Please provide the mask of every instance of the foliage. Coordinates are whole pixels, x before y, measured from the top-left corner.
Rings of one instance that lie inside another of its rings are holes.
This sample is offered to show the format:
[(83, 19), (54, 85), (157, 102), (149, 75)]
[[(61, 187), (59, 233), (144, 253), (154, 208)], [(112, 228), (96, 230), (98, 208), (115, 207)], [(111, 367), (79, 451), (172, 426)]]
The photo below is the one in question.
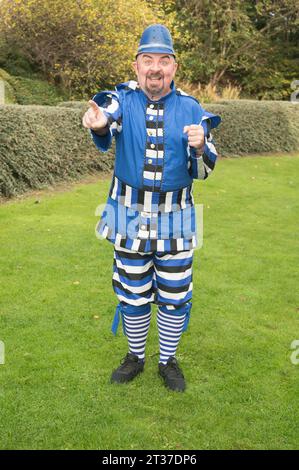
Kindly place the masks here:
[[(28, 106), (12, 105), (0, 106), (0, 132), (1, 136), (0, 147), (0, 194), (8, 197), (58, 181), (80, 178), (82, 175), (96, 171), (112, 169), (114, 160), (113, 148), (105, 155), (99, 153), (93, 142), (88, 130), (82, 127), (82, 117), (88, 106), (85, 102), (63, 102), (57, 107), (42, 106)], [(299, 106), (284, 102), (231, 100), (204, 105), (206, 109), (216, 114), (220, 114), (223, 120), (221, 125), (213, 133), (218, 151), (222, 156), (241, 155), (263, 152), (285, 152), (299, 150)]]
[(38, 79), (34, 79), (16, 76), (11, 77), (10, 83), (13, 85), (15, 91), (14, 93), (16, 101), (19, 104), (25, 105), (29, 104), (44, 105), (54, 105), (63, 99), (65, 96), (61, 90), (56, 88), (55, 85), (51, 84), (44, 80)]
[(113, 163), (112, 152), (101, 156), (92, 141), (90, 134), (82, 125), (82, 117), (84, 109), (73, 109), (62, 107), (36, 106), (6, 105), (0, 107), (0, 195), (8, 197), (22, 193), (33, 188), (39, 188), (57, 181), (62, 181), (79, 178), (83, 175), (102, 170), (111, 170)]
[(74, 100), (72, 101), (66, 101), (58, 103), (57, 106), (61, 107), (74, 108), (80, 109), (82, 110), (86, 108), (87, 106), (86, 102), (84, 101), (78, 101)]
[(212, 132), (216, 142), (216, 146), (219, 153), (224, 156), (236, 156), (250, 154), (277, 152), (287, 152), (299, 150), (299, 105), (292, 103), (279, 101), (229, 100), (205, 106), (207, 110), (213, 113), (221, 115), (222, 119), (221, 125)]
[(234, 86), (230, 83), (222, 88), (218, 88), (210, 83), (206, 85), (198, 84), (193, 84), (189, 82), (181, 82), (177, 79), (177, 87), (181, 88), (185, 92), (196, 97), (201, 103), (208, 103), (217, 102), (223, 100), (233, 100), (239, 99), (241, 90), (240, 87)]
[(137, 0), (131, 0), (129, 9), (127, 3), (123, 0), (102, 0), (101, 2), (89, 0), (74, 1), (70, 0), (54, 0), (50, 2), (46, 0), (3, 0), (1, 6), (1, 22), (0, 31), (9, 51), (15, 48), (30, 62), (39, 68), (45, 76), (64, 89), (69, 93), (70, 99), (79, 96), (90, 97), (91, 92), (97, 91), (98, 87), (108, 87), (120, 81), (128, 79), (131, 74), (131, 62), (136, 51), (136, 39), (147, 24), (153, 21), (153, 15), (144, 3)]
[(12, 76), (4, 70), (0, 68), (0, 78), (4, 79), (5, 87), (5, 104), (11, 104), (16, 103), (26, 105), (26, 104), (49, 105), (54, 105), (62, 100), (68, 98), (62, 90), (57, 88), (54, 84), (49, 83), (43, 79), (35, 77), (31, 74), (31, 78), (22, 76)]
[(9, 74), (4, 70), (0, 68), (0, 79), (3, 80), (4, 84), (4, 91), (5, 95), (4, 97), (5, 103), (15, 103), (16, 101), (15, 95), (13, 87), (10, 82), (11, 80), (11, 78)]
[(172, 29), (181, 63), (179, 71), (181, 79), (196, 83), (209, 83), (213, 85), (224, 84), (228, 81), (241, 85), (245, 95), (254, 96), (260, 99), (289, 99), (291, 92), (291, 81), (297, 77), (299, 65), (298, 48), (299, 34), (298, 30), (299, 20), (299, 5), (297, 0), (277, 1), (268, 0), (255, 2), (236, 0), (168, 0), (163, 7), (167, 15), (172, 14), (173, 22)]
[(134, 78), (131, 62), (134, 58), (141, 32), (148, 24), (159, 22), (168, 26), (172, 33), (179, 64), (178, 81), (200, 87), (207, 99), (215, 92), (219, 96), (226, 86), (224, 94), (235, 98), (238, 92), (242, 98), (289, 100), (292, 92), (292, 82), (298, 78), (299, 62), (299, 0), (162, 0), (131, 0), (129, 6), (125, 0), (19, 0), (2, 0), (0, 24), (0, 66), (13, 75), (39, 80), (39, 74), (60, 89), (69, 100), (87, 99), (100, 89), (113, 87), (116, 83)]

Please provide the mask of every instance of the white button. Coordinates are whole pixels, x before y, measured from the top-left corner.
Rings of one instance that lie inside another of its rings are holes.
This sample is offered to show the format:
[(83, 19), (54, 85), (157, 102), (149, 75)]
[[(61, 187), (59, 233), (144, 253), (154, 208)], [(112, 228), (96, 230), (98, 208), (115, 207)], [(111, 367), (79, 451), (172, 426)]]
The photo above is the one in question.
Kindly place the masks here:
[(148, 162), (150, 165), (152, 163), (152, 159), (149, 159)]
[(153, 150), (155, 148), (155, 144), (151, 144), (150, 146)]
[(150, 116), (149, 119), (150, 120), (152, 121), (154, 118), (153, 116)]
[(152, 109), (154, 108), (154, 105), (152, 104), (151, 103), (149, 107)]
[(141, 225), (141, 229), (144, 230), (146, 229), (146, 226), (145, 225)]

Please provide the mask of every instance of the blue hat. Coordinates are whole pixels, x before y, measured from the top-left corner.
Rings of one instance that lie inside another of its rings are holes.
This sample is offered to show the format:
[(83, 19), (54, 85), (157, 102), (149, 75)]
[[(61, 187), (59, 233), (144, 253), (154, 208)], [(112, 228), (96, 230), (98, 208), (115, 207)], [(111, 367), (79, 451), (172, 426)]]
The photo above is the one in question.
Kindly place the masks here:
[(173, 44), (170, 32), (164, 25), (159, 24), (155, 24), (146, 28), (142, 34), (136, 56), (141, 53), (164, 53), (168, 54), (175, 55)]

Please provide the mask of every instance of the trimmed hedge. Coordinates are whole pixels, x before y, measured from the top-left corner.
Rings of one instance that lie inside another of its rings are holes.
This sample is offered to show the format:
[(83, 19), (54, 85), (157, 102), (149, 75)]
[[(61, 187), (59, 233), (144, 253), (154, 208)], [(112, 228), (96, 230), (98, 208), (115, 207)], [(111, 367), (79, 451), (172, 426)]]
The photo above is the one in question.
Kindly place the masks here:
[(112, 150), (101, 155), (93, 143), (89, 131), (82, 126), (82, 118), (84, 110), (61, 107), (9, 105), (0, 106), (0, 195), (10, 197), (24, 192), (28, 190), (41, 188), (59, 181), (77, 179), (81, 176), (98, 171), (108, 171), (112, 169), (114, 160)]
[[(7, 197), (22, 193), (30, 189), (39, 188), (64, 180), (76, 179), (83, 175), (97, 171), (108, 171), (113, 168), (114, 158), (114, 147), (106, 153), (100, 153), (93, 143), (89, 131), (82, 126), (82, 117), (89, 104), (85, 102), (65, 102), (55, 107), (10, 105), (0, 106), (0, 195)], [(299, 150), (299, 106), (293, 103), (285, 102), (238, 100), (205, 105), (206, 109), (222, 116), (222, 124), (213, 132), (218, 153), (223, 156), (233, 156), (271, 152), (287, 152)]]
[(289, 152), (299, 150), (299, 106), (295, 103), (280, 101), (231, 100), (213, 104), (208, 104), (204, 107), (212, 113), (219, 114), (222, 118), (222, 122), (220, 126), (212, 132), (214, 137), (218, 153), (223, 156), (237, 156), (249, 154), (253, 154), (273, 152)]
[[(218, 153), (222, 156), (239, 156), (249, 154), (253, 154), (274, 152), (287, 152), (299, 150), (299, 105), (295, 103), (280, 101), (233, 100), (223, 101), (218, 103), (203, 105), (205, 109), (222, 117), (222, 122), (220, 126), (212, 132), (217, 146)], [(85, 102), (75, 101), (61, 102), (59, 106), (81, 109), (85, 106)]]

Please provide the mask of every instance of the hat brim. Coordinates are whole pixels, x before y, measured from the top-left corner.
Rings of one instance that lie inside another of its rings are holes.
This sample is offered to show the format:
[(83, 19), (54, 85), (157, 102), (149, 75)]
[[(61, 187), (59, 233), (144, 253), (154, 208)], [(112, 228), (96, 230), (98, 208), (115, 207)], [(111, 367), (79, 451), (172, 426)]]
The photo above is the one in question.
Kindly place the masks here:
[(164, 46), (160, 46), (156, 45), (158, 46), (141, 46), (139, 47), (137, 52), (136, 57), (140, 54), (145, 53), (143, 54), (150, 53), (158, 53), (163, 54), (163, 53), (175, 56), (173, 49)]

